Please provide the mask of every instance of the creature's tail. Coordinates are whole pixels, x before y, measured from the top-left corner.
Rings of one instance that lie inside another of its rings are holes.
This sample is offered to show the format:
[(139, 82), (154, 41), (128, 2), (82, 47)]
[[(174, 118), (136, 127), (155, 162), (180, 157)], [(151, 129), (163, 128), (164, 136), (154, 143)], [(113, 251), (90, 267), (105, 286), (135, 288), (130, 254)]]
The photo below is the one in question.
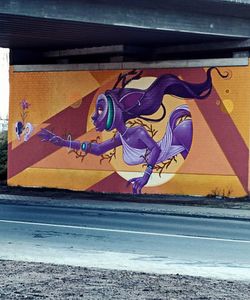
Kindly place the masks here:
[(187, 117), (191, 117), (191, 114), (189, 109), (187, 105), (180, 105), (182, 106), (178, 106), (171, 114), (169, 119), (169, 123), (171, 130), (173, 130), (175, 129), (177, 125), (179, 120), (182, 118)]
[[(177, 154), (182, 153), (182, 156), (185, 158), (189, 151), (191, 146), (192, 140), (192, 123), (191, 119), (179, 123), (180, 118), (187, 117), (191, 116), (189, 109), (187, 105), (178, 106), (171, 114), (169, 121), (166, 127), (166, 131), (162, 139), (157, 143), (160, 146), (161, 152), (157, 162), (162, 162), (171, 158), (177, 155)], [(184, 122), (186, 124), (183, 126)]]

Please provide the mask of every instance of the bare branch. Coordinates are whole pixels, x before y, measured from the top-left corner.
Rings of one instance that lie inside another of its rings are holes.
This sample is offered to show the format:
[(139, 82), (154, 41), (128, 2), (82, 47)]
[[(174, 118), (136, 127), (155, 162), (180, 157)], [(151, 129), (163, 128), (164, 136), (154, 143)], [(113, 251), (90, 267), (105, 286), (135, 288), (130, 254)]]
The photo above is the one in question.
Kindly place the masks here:
[(156, 135), (158, 131), (154, 129), (153, 128), (152, 124), (149, 125), (145, 123), (140, 119), (136, 119), (134, 120), (130, 120), (127, 122), (128, 126), (133, 127), (137, 125), (142, 126), (144, 127), (151, 136), (152, 138)]
[(101, 155), (100, 164), (105, 160), (108, 160), (108, 162), (112, 162), (110, 161), (114, 158), (116, 158), (116, 148), (114, 148), (111, 152), (107, 154), (103, 154)]
[(87, 153), (85, 153), (79, 150), (72, 149), (67, 153), (69, 154), (74, 153), (75, 155), (75, 157), (76, 159), (81, 158), (81, 162), (83, 162), (84, 159), (87, 155)]
[[(122, 81), (122, 88), (123, 88), (130, 82), (134, 80), (136, 80), (140, 79), (143, 72), (142, 70), (140, 71), (138, 71), (134, 69), (126, 73), (123, 73), (125, 74), (120, 73), (115, 84), (112, 89), (118, 88), (117, 87)], [(135, 75), (129, 79), (127, 79), (128, 76), (132, 76), (130, 75)]]
[(156, 172), (159, 172), (159, 177), (161, 177), (161, 175), (165, 168), (166, 171), (172, 162), (173, 160), (176, 164), (177, 162), (176, 156), (173, 156), (173, 157), (164, 162), (160, 163), (161, 164), (157, 164), (154, 166), (154, 170), (156, 170)]
[[(108, 160), (108, 163), (109, 161), (110, 163), (113, 158), (116, 159), (116, 148), (114, 143), (114, 147), (112, 151), (107, 154), (108, 153), (104, 154), (101, 155), (100, 163), (101, 165), (104, 160)], [(117, 133), (117, 130), (115, 130), (113, 132), (113, 136), (112, 138), (115, 142), (115, 137)]]

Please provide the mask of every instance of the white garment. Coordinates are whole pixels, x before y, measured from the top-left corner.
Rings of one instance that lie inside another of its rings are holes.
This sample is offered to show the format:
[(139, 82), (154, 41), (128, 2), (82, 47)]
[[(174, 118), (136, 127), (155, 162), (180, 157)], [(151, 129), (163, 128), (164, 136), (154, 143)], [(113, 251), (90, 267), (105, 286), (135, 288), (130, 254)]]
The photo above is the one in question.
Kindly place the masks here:
[[(166, 132), (163, 138), (158, 142), (157, 143), (160, 148), (161, 151), (157, 161), (157, 163), (163, 162), (169, 159), (185, 150), (184, 146), (178, 145), (171, 145), (172, 143), (172, 131), (170, 127), (169, 122), (167, 126)], [(121, 141), (123, 146), (123, 159), (126, 164), (131, 165), (135, 165), (139, 164), (146, 163), (145, 156), (147, 148), (141, 149), (135, 148), (130, 146), (120, 134)]]

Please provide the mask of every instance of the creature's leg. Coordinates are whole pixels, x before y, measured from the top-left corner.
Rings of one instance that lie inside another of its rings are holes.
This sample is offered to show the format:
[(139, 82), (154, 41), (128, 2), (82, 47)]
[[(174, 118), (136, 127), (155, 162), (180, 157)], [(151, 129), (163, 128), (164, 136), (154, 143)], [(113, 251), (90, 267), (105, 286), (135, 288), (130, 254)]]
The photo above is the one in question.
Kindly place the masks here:
[(184, 160), (185, 160), (189, 152), (185, 150), (181, 152), (181, 154)]
[(186, 119), (188, 120), (185, 120), (175, 127), (173, 131), (173, 137), (172, 144), (175, 145), (182, 145), (185, 149), (186, 150), (181, 153), (184, 159), (187, 155), (188, 154), (191, 147), (192, 141), (193, 128), (192, 127), (192, 120), (190, 119)]

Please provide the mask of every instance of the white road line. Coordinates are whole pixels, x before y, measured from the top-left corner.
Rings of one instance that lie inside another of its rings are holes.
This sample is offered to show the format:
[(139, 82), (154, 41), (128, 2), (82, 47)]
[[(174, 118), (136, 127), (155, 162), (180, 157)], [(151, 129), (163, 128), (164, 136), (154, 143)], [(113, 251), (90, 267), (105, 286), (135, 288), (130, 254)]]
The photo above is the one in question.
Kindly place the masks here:
[(80, 226), (71, 225), (57, 224), (46, 223), (32, 222), (21, 221), (9, 220), (0, 220), (0, 223), (22, 224), (24, 225), (43, 226), (61, 228), (79, 229), (83, 230), (100, 231), (112, 232), (121, 233), (133, 234), (144, 235), (156, 236), (169, 237), (181, 238), (194, 239), (206, 240), (217, 241), (227, 242), (242, 243), (249, 243), (250, 245), (250, 240), (225, 239), (221, 238), (212, 237), (192, 236), (184, 235), (172, 234), (162, 233), (150, 232), (138, 231), (122, 230), (118, 229), (100, 228), (96, 227)]

